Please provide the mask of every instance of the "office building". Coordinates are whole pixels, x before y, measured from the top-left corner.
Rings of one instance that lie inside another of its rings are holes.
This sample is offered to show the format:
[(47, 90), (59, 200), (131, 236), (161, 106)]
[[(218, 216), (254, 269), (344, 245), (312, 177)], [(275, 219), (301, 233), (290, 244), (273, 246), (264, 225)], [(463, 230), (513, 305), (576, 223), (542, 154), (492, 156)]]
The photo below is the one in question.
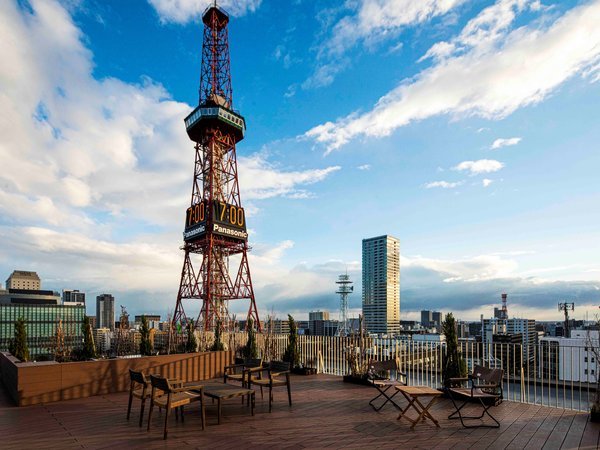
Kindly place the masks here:
[(425, 328), (428, 328), (433, 319), (432, 315), (432, 311), (426, 310), (422, 310), (421, 313), (421, 326)]
[(111, 330), (115, 330), (115, 320), (114, 297), (110, 294), (103, 294), (96, 297), (96, 322), (98, 328), (108, 328)]
[(442, 313), (438, 311), (433, 311), (432, 314), (432, 326), (436, 328), (437, 332), (441, 330), (442, 322)]
[(32, 359), (44, 355), (50, 355), (54, 337), (59, 321), (61, 321), (65, 340), (65, 346), (71, 349), (80, 347), (83, 340), (82, 327), (85, 310), (85, 306), (67, 306), (55, 303), (48, 302), (44, 304), (15, 303), (5, 304), (0, 304), (0, 351), (8, 351), (10, 341), (14, 338), (14, 325), (18, 318), (24, 318), (27, 332), (27, 341)]
[(336, 334), (338, 326), (338, 321), (334, 320), (330, 320), (330, 313), (327, 311), (313, 311), (309, 312), (309, 316), (308, 327), (310, 335), (321, 336), (333, 336)]
[(85, 293), (81, 292), (78, 290), (63, 290), (62, 295), (62, 301), (64, 305), (85, 305)]
[(400, 247), (399, 240), (389, 235), (385, 235), (362, 240), (362, 282), (363, 286), (362, 305), (363, 315), (367, 332), (381, 334), (397, 334), (400, 330)]
[(572, 330), (570, 338), (564, 337), (553, 337), (547, 336), (540, 338), (541, 355), (537, 359), (538, 371), (545, 379), (589, 383), (598, 383), (599, 362), (591, 347), (599, 347), (599, 330)]
[(16, 289), (23, 290), (31, 290), (33, 291), (41, 289), (41, 280), (36, 272), (28, 271), (15, 270), (8, 278), (6, 281), (6, 290)]

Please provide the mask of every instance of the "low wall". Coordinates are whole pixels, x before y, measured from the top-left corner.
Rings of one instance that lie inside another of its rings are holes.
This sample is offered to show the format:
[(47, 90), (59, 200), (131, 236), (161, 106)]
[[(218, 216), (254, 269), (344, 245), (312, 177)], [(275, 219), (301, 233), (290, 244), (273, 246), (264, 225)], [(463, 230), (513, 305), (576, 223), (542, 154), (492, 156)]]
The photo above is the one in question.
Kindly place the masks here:
[(232, 363), (234, 355), (231, 351), (177, 354), (134, 358), (62, 363), (51, 362), (19, 363), (8, 353), (0, 353), (0, 368), (2, 375), (2, 380), (7, 392), (18, 406), (25, 406), (48, 402), (74, 399), (125, 391), (130, 388), (129, 369), (156, 374), (185, 381), (199, 381), (223, 376), (224, 366)]

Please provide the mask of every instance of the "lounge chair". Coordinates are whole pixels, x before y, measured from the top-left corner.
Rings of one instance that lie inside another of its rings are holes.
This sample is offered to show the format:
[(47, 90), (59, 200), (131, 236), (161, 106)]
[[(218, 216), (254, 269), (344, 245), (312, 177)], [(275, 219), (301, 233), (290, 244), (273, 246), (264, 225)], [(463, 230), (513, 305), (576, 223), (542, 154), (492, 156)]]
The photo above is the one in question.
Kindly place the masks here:
[[(368, 403), (376, 411), (380, 411), (389, 401), (398, 409), (402, 409), (393, 399), (399, 392), (394, 386), (406, 386), (406, 374), (400, 371), (397, 359), (388, 359), (390, 360), (378, 361), (372, 360), (369, 364), (369, 369), (367, 374), (369, 382), (380, 392)], [(384, 397), (385, 401), (376, 407), (376, 402), (380, 397)], [(390, 396), (388, 392), (391, 388), (394, 393)]]

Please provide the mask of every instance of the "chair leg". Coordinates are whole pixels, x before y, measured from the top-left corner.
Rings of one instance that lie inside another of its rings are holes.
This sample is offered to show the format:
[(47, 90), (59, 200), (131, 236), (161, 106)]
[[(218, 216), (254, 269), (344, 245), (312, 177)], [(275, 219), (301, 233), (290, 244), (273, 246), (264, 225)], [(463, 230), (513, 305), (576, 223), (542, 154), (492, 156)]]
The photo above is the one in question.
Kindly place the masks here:
[(139, 427), (142, 427), (144, 411), (145, 407), (146, 399), (145, 397), (143, 398), (142, 399), (141, 406), (139, 423)]
[(289, 406), (292, 406), (291, 388), (289, 381), (287, 383), (288, 398), (289, 402)]
[(184, 421), (184, 406), (181, 406), (180, 409), (180, 413), (182, 424)]
[[(397, 390), (390, 396), (387, 395), (387, 391), (393, 386), (388, 386), (382, 390), (378, 386), (374, 386), (380, 393), (370, 401), (369, 404), (375, 411), (379, 411), (390, 401), (397, 409), (402, 410), (393, 400), (394, 396), (398, 394), (399, 391)], [(386, 400), (378, 407), (375, 405), (375, 401), (383, 396)]]
[(150, 407), (149, 412), (147, 428), (147, 431), (151, 430), (150, 429), (150, 427), (152, 415), (154, 404), (154, 399), (151, 399)]
[[(478, 416), (465, 416), (460, 412), (467, 403), (465, 400), (459, 408), (457, 405), (454, 398), (450, 391), (449, 395), (456, 410), (456, 411), (449, 415), (447, 419), (460, 419), (461, 423), (464, 428), (500, 428), (500, 423), (493, 417), (489, 411), (490, 406), (486, 406), (481, 398), (478, 399), (483, 409), (482, 413)], [(491, 425), (483, 423), (476, 425), (467, 425), (464, 420), (478, 420), (483, 418), (486, 413), (497, 425)], [(458, 417), (455, 415), (458, 414)]]
[(127, 420), (129, 420), (130, 416), (131, 409), (132, 405), (133, 396), (132, 394), (132, 390), (130, 390), (130, 392), (128, 404), (127, 416)]
[(203, 394), (200, 398), (201, 414), (202, 429), (204, 432), (205, 428), (205, 407), (203, 398)]
[(273, 395), (272, 391), (272, 387), (270, 385), (269, 390), (269, 413), (271, 413), (272, 409)]
[(166, 409), (164, 427), (164, 434), (163, 439), (167, 440), (168, 426), (168, 420), (171, 408), (168, 407), (164, 409)]

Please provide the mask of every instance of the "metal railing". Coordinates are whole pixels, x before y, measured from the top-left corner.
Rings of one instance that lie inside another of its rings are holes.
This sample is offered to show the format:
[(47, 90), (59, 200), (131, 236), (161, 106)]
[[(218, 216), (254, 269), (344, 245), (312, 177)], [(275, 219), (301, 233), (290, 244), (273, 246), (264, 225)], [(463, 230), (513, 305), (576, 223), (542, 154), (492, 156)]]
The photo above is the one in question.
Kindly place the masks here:
[[(505, 400), (551, 407), (587, 411), (596, 394), (598, 372), (600, 368), (593, 352), (587, 347), (564, 347), (555, 342), (542, 342), (537, 344), (501, 343), (486, 344), (468, 341), (459, 343), (460, 352), (467, 368), (467, 373), (471, 373), (474, 366), (481, 365), (504, 370), (503, 388)], [(398, 339), (364, 338), (362, 348), (358, 337), (300, 336), (298, 342), (301, 364), (308, 367), (315, 367), (320, 372), (341, 376), (351, 373), (348, 358), (349, 352), (357, 352), (362, 361), (398, 358), (400, 370), (406, 374), (408, 385), (425, 385), (437, 388), (442, 387), (442, 376), (446, 347), (445, 342), (428, 342)], [(265, 335), (257, 335), (258, 350), (265, 359), (281, 359), (284, 353), (289, 339), (287, 335), (270, 335), (270, 351), (265, 350)], [(246, 343), (245, 333), (235, 333), (228, 336), (230, 348), (239, 348)]]

